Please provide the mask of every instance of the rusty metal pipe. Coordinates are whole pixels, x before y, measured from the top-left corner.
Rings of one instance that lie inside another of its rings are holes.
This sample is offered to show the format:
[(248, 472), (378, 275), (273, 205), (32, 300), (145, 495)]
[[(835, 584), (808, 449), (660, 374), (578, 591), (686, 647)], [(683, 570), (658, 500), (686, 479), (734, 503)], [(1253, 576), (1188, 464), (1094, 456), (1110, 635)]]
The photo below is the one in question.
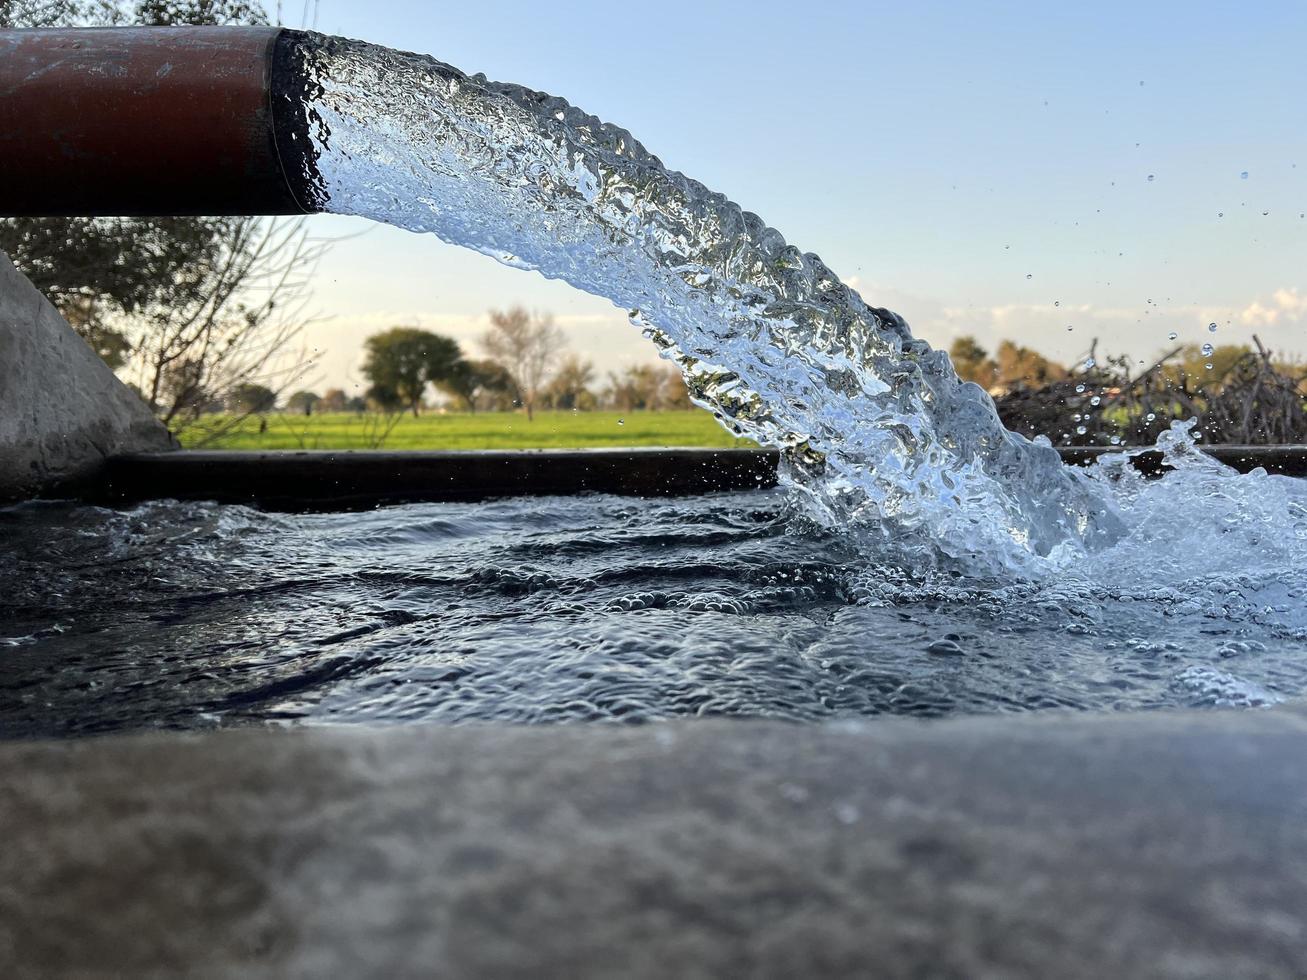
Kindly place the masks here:
[(319, 210), (312, 161), (306, 157), (307, 133), (299, 103), (304, 88), (296, 74), (294, 49), (306, 35), (275, 27), (183, 27), (26, 30), (0, 30), (0, 216), (298, 215)]

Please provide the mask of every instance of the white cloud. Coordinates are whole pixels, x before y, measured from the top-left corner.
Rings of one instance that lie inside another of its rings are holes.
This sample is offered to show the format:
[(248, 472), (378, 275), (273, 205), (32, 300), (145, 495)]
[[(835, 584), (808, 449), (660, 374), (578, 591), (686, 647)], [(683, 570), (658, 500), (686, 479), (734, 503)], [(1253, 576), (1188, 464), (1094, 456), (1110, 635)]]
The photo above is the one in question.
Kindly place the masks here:
[(1238, 314), (1239, 321), (1249, 327), (1274, 326), (1282, 323), (1298, 321), (1307, 317), (1307, 296), (1302, 295), (1297, 287), (1288, 288), (1282, 287), (1273, 292), (1271, 297), (1265, 304), (1260, 300), (1255, 300), (1242, 309)]
[(1255, 300), (1241, 311), (1238, 316), (1239, 321), (1248, 326), (1265, 326), (1274, 325), (1281, 315), (1281, 311), (1277, 308), (1264, 306), (1261, 302)]
[(1277, 289), (1273, 294), (1273, 299), (1279, 307), (1292, 317), (1297, 318), (1307, 314), (1307, 296), (1302, 295), (1297, 287)]

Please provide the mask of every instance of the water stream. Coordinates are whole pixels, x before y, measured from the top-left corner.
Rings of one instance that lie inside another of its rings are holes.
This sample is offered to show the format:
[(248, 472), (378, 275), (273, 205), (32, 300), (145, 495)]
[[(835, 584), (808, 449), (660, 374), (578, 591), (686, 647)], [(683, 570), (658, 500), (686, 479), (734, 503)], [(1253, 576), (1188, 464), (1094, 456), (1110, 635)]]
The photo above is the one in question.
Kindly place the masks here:
[(693, 398), (733, 430), (784, 450), (783, 476), (806, 500), (808, 515), (921, 581), (943, 582), (959, 574), (1004, 588), (1023, 582), (1137, 591), (1188, 584), (1205, 609), (1223, 609), (1229, 580), (1274, 581), (1271, 593), (1307, 594), (1307, 508), (1302, 483), (1256, 473), (1243, 477), (1197, 453), (1189, 425), (1179, 421), (1158, 441), (1175, 470), (1158, 485), (1137, 480), (1119, 453), (1087, 472), (1064, 466), (1045, 436), (1032, 441), (1003, 427), (988, 393), (958, 379), (946, 354), (913, 337), (902, 317), (866, 303), (814, 254), (800, 251), (757, 217), (681, 173), (669, 170), (625, 130), (598, 120), (560, 98), (465, 73), (431, 58), (343, 39), (316, 36), (295, 49), (308, 94), (300, 110), (314, 185), (326, 210), (375, 219), (475, 249), (513, 266), (533, 270), (612, 300), (684, 371)]
[(1109, 502), (1079, 474), (1063, 467), (1055, 450), (1005, 430), (987, 393), (957, 379), (946, 354), (913, 337), (899, 315), (868, 305), (814, 254), (800, 251), (757, 217), (681, 173), (668, 170), (625, 130), (602, 122), (557, 97), (463, 73), (431, 58), (335, 38), (318, 38), (298, 50), (310, 94), (305, 103), (320, 204), (332, 212), (363, 216), (462, 245), (610, 299), (623, 309), (685, 374), (693, 398), (735, 431), (785, 450), (787, 475), (822, 522), (849, 532), (886, 537), (920, 563), (941, 556), (1000, 571), (1029, 569), (1032, 561), (1093, 552), (1116, 538), (1121, 526)]

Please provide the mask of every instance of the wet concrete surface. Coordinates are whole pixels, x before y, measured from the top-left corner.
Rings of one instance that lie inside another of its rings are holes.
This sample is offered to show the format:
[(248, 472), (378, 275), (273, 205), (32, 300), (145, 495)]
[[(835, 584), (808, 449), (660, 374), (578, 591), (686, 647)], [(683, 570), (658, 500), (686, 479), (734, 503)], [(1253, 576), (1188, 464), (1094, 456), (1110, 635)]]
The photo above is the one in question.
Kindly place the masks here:
[(804, 725), (768, 722), (695, 721), (624, 727), (615, 725), (261, 729), (0, 744), (0, 974), (7, 976), (567, 976), (1298, 977), (1307, 970), (1307, 710), (1293, 704), (1265, 711), (1036, 716)]

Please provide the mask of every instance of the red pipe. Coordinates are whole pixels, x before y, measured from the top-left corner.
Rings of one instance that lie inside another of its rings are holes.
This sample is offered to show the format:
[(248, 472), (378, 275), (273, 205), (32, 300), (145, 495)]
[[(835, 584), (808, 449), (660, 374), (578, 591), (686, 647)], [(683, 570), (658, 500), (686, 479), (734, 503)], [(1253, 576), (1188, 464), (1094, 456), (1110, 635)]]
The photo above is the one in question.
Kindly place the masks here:
[[(274, 27), (183, 27), (28, 30), (0, 30), (0, 216), (121, 216), (298, 214), (317, 210), (310, 165), (291, 134), (303, 128), (302, 113), (278, 63), (290, 64), (289, 50), (303, 36)], [(279, 99), (284, 120), (274, 110), (274, 88), (285, 87), (291, 97)]]

